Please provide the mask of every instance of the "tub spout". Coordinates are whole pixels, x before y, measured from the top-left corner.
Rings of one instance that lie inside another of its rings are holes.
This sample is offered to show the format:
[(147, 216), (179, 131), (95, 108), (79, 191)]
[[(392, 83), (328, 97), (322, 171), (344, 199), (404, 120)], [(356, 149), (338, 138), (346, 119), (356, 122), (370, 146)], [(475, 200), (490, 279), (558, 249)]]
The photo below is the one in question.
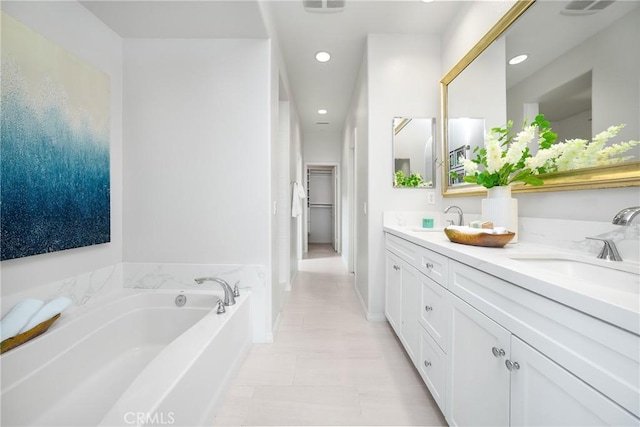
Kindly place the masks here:
[(215, 277), (203, 277), (194, 279), (196, 283), (201, 284), (206, 281), (209, 281), (217, 283), (223, 288), (224, 292), (224, 306), (230, 306), (236, 303), (233, 289), (231, 287), (227, 282), (222, 279)]

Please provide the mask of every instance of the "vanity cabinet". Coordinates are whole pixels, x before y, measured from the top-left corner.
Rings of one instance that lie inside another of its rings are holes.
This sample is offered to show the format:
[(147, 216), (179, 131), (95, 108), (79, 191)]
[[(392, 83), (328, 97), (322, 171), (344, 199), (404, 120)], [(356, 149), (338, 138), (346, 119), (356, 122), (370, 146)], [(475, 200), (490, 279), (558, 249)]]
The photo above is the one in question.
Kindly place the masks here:
[(451, 426), (509, 426), (509, 403), (510, 395), (509, 373), (504, 363), (510, 356), (510, 332), (455, 296), (452, 296), (451, 335), (449, 350), (448, 401), (446, 418)]
[(386, 252), (385, 281), (385, 316), (396, 333), (399, 334), (401, 307), (402, 302), (401, 297), (402, 285), (402, 260), (396, 255), (388, 251)]
[(598, 426), (611, 425), (615, 426), (638, 425), (638, 421), (623, 409), (575, 376), (486, 316), (457, 297), (453, 296), (453, 302), (447, 402), (448, 408), (447, 418), (451, 426), (483, 425), (488, 426), (558, 426), (565, 425)]
[[(639, 425), (640, 338), (636, 335), (523, 288), (398, 237), (387, 234), (387, 259), (399, 263), (401, 272), (410, 271), (405, 285), (401, 279), (394, 288), (400, 292), (400, 304), (393, 294), (387, 302), (401, 308), (398, 317), (406, 323), (414, 319), (417, 325), (417, 348), (407, 346), (407, 338), (414, 336), (406, 327), (395, 328), (423, 379), (451, 426), (488, 425), (494, 426), (523, 425)], [(418, 302), (412, 306), (411, 299)]]
[(418, 356), (419, 342), (418, 330), (419, 326), (418, 319), (418, 272), (410, 261), (415, 261), (415, 254), (410, 247), (398, 239), (396, 245), (390, 244), (386, 252), (385, 271), (386, 278), (385, 287), (385, 316), (402, 342), (407, 352), (415, 364)]

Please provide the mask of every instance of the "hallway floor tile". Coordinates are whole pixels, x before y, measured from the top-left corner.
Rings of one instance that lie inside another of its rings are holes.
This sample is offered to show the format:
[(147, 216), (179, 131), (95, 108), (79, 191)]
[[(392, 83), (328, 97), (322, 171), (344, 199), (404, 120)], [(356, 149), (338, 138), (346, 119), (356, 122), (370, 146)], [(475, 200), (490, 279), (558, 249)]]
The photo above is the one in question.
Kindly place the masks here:
[(382, 426), (447, 426), (444, 418), (391, 328), (386, 322), (370, 322), (366, 320), (354, 289), (353, 275), (347, 273), (339, 256), (327, 245), (310, 245), (308, 256), (299, 263), (299, 272), (290, 292), (285, 299), (278, 327), (273, 344), (254, 344), (215, 419), (216, 426), (303, 426), (310, 425), (353, 426), (371, 425)]

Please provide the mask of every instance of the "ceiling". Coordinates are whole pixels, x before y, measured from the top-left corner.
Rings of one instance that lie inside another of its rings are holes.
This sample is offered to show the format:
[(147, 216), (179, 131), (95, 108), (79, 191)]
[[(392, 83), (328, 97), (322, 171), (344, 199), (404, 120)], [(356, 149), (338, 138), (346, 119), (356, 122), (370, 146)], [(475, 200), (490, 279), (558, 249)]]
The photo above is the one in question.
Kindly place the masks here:
[[(268, 38), (269, 33), (265, 24), (263, 7), (272, 19), (282, 51), (291, 92), (286, 95), (296, 103), (304, 133), (337, 132), (342, 130), (366, 44), (366, 36), (371, 33), (384, 34), (400, 33), (440, 35), (465, 2), (457, 1), (439, 1), (424, 3), (417, 0), (347, 0), (343, 11), (328, 13), (306, 11), (301, 0), (283, 0), (137, 1), (88, 1), (82, 4), (123, 38)], [(318, 63), (313, 56), (320, 50), (331, 52), (332, 58), (328, 63)], [(327, 115), (318, 115), (318, 109), (327, 109)], [(320, 126), (317, 122), (329, 122)]]

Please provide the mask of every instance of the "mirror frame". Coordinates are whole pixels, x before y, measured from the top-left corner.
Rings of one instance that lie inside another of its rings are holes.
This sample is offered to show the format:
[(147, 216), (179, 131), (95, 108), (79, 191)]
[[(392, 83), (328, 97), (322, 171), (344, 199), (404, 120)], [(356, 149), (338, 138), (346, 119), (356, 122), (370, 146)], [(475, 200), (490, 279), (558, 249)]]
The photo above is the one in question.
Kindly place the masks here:
[[(428, 120), (431, 122), (432, 134), (432, 139), (431, 156), (432, 160), (431, 165), (432, 170), (430, 178), (431, 184), (430, 186), (419, 186), (415, 187), (401, 186), (395, 186), (392, 180), (392, 189), (423, 189), (434, 190), (436, 185), (437, 179), (437, 130), (436, 123), (437, 121), (435, 117), (419, 117), (395, 116), (392, 121), (392, 172), (393, 170), (392, 178), (395, 173), (395, 154), (396, 136), (411, 120)], [(397, 119), (401, 120), (398, 126), (393, 126), (393, 122)], [(423, 177), (424, 179), (428, 177)]]
[[(543, 186), (529, 186), (519, 183), (513, 185), (512, 192), (519, 193), (524, 193), (611, 188), (640, 186), (640, 161), (632, 161), (619, 164), (580, 169), (564, 172), (540, 175), (544, 182)], [(503, 16), (463, 57), (440, 81), (442, 153), (444, 159), (448, 150), (448, 117), (447, 112), (448, 102), (447, 95), (448, 85), (515, 22), (537, 0), (518, 0)], [(465, 184), (457, 186), (448, 186), (448, 162), (443, 162), (442, 175), (442, 196), (447, 197), (486, 195), (486, 189), (476, 184)]]

